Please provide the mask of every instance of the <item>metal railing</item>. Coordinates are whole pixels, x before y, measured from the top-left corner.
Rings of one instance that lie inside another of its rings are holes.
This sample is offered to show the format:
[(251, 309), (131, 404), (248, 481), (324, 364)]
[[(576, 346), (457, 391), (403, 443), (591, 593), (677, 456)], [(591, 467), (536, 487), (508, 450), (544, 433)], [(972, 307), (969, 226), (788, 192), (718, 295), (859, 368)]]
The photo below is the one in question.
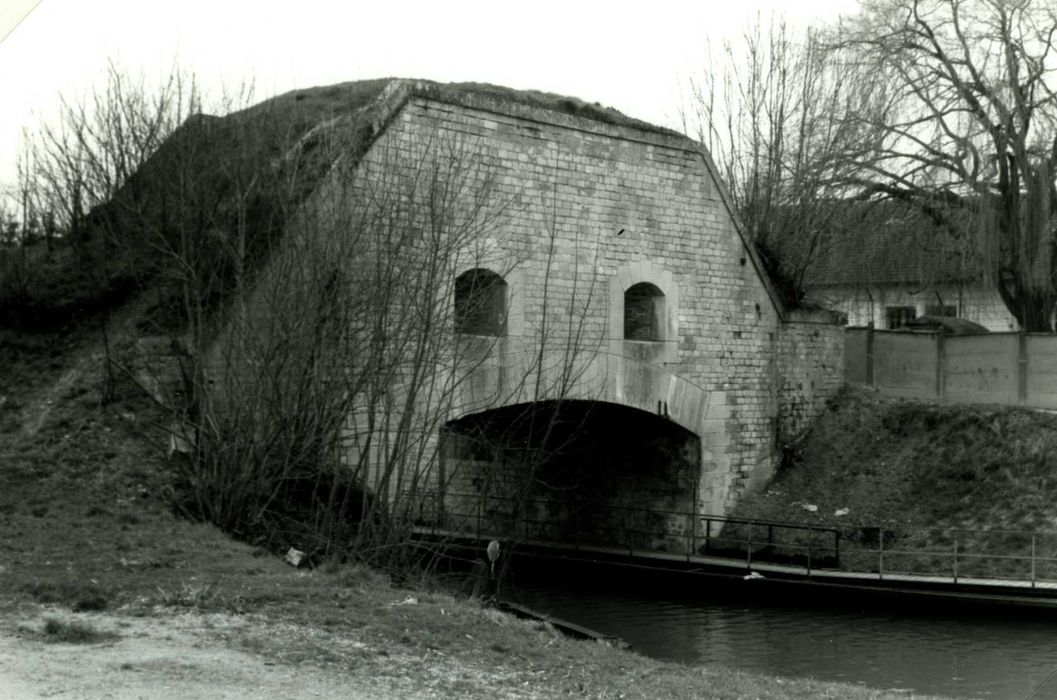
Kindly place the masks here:
[(880, 579), (904, 576), (939, 578), (957, 584), (971, 579), (1026, 584), (1035, 589), (1040, 583), (1057, 583), (1057, 533), (991, 529), (905, 529), (859, 528), (860, 532), (869, 531), (876, 539), (876, 546), (867, 541), (873, 537), (859, 538), (856, 546), (845, 546), (842, 569), (872, 572)]
[(662, 553), (686, 556), (706, 555), (745, 558), (747, 568), (755, 561), (774, 561), (803, 562), (809, 569), (819, 562), (834, 565), (840, 558), (841, 532), (836, 528), (775, 521), (742, 519), (681, 511), (622, 506), (578, 510), (573, 508), (562, 517), (555, 517), (554, 508), (562, 506), (559, 501), (540, 498), (520, 499), (470, 494), (448, 493), (434, 523), (443, 530), (480, 537), (498, 537), (563, 544), (577, 550), (597, 546), (620, 549), (631, 555), (638, 553)]
[(433, 529), (480, 538), (499, 538), (562, 545), (578, 551), (601, 547), (637, 555), (663, 555), (668, 558), (716, 557), (741, 560), (749, 571), (758, 563), (780, 564), (800, 568), (809, 576), (818, 572), (852, 572), (875, 575), (881, 580), (903, 576), (932, 578), (957, 583), (970, 579), (1031, 585), (1057, 582), (1057, 533), (993, 530), (844, 527), (718, 516), (681, 511), (624, 506), (578, 507), (576, 503), (553, 498), (510, 498), (463, 493), (448, 493), (434, 501), (436, 511), (419, 519)]

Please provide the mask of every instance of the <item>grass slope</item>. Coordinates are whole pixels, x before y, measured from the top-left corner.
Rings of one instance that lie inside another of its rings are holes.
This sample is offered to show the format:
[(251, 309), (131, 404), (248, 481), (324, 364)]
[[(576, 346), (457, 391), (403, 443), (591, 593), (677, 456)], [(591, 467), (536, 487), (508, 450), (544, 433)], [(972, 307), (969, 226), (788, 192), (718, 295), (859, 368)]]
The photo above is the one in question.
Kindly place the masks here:
[[(736, 510), (736, 516), (853, 528), (882, 528), (909, 543), (922, 544), (936, 540), (937, 532), (955, 527), (978, 532), (963, 535), (966, 546), (997, 553), (1030, 553), (1030, 538), (1004, 534), (1001, 530), (1057, 533), (1057, 416), (1034, 410), (997, 406), (943, 405), (881, 397), (871, 389), (849, 389), (836, 399), (811, 431), (793, 463), (783, 468), (763, 491), (743, 498)], [(1057, 538), (1040, 536), (1039, 545), (1057, 549)]]

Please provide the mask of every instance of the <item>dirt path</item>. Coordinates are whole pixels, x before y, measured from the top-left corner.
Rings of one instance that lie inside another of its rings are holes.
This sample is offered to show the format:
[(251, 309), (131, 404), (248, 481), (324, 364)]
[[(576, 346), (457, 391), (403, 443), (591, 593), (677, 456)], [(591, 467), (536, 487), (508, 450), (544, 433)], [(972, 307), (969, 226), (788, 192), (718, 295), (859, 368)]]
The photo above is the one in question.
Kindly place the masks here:
[(121, 635), (114, 641), (92, 644), (45, 643), (28, 634), (14, 635), (12, 630), (39, 628), (40, 620), (9, 621), (0, 634), (0, 697), (13, 700), (45, 698), (110, 698), (120, 700), (163, 697), (167, 700), (188, 700), (194, 698), (220, 698), (234, 700), (264, 698), (375, 698), (393, 696), (383, 687), (332, 670), (279, 664), (226, 646), (217, 638), (217, 628), (230, 622), (223, 616), (186, 615), (160, 618), (128, 618), (94, 615), (89, 618), (93, 627)]
[[(40, 388), (25, 401), (20, 420), (23, 433), (33, 436), (41, 430), (55, 406), (59, 404), (72, 387), (86, 377), (90, 377), (94, 381), (100, 381), (105, 370), (107, 353), (101, 332), (94, 331), (87, 334), (87, 338), (81, 346), (66, 356), (66, 368), (54, 381)], [(136, 321), (141, 318), (154, 298), (147, 291), (123, 306), (108, 320), (108, 332), (111, 349), (135, 341), (137, 336), (134, 332)]]

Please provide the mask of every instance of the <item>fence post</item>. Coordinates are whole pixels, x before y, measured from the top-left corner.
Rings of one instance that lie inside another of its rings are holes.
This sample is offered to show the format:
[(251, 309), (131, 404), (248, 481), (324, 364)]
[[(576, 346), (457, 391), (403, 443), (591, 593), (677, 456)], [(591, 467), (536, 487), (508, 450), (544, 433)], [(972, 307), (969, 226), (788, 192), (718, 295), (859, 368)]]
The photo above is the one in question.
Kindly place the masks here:
[(866, 385), (870, 386), (874, 386), (874, 323), (871, 319), (867, 327), (865, 368), (866, 372)]
[(812, 569), (812, 561), (813, 547), (811, 539), (809, 539), (808, 549), (807, 564), (807, 577), (810, 578)]
[(705, 554), (710, 553), (711, 525), (711, 518), (706, 518), (706, 529)]
[(944, 402), (946, 398), (946, 347), (945, 336), (941, 331), (936, 334), (936, 352), (937, 356), (936, 365), (935, 390), (937, 399)]
[(1027, 335), (1023, 328), (1018, 334), (1018, 354), (1017, 379), (1018, 405), (1024, 405), (1027, 401), (1028, 375), (1028, 366)]

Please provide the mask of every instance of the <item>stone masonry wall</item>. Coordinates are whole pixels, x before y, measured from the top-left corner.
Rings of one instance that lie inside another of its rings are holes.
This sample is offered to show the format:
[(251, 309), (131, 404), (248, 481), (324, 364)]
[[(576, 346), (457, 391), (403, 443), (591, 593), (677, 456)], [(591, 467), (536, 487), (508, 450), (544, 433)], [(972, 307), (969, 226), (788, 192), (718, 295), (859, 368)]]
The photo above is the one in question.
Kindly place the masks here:
[[(510, 324), (510, 345), (533, 348), (543, 344), (560, 351), (574, 335), (582, 355), (620, 356), (623, 326), (611, 322), (611, 305), (623, 303), (622, 288), (641, 281), (654, 282), (677, 307), (669, 308), (672, 354), (636, 346), (652, 364), (696, 387), (702, 398), (689, 427), (702, 441), (699, 512), (724, 513), (760, 468), (769, 472), (774, 460), (774, 422), (777, 410), (773, 368), (779, 323), (777, 310), (733, 222), (703, 156), (691, 142), (523, 108), (473, 108), (417, 99), (408, 105), (371, 152), (414, 156), (433, 143), (450, 143), (488, 167), (493, 200), (506, 202), (500, 226), (466, 253), (468, 264), (518, 272), (516, 285), (508, 275), (511, 296), (519, 295), (524, 318)], [(667, 405), (670, 393), (665, 387), (645, 386), (641, 406)], [(627, 278), (614, 294), (612, 280), (623, 273)], [(665, 279), (637, 279), (653, 273)]]
[[(697, 481), (697, 513), (721, 515), (729, 510), (741, 493), (771, 476), (777, 457), (775, 425), (800, 426), (814, 417), (841, 377), (842, 337), (839, 327), (798, 321), (785, 325), (756, 260), (740, 236), (707, 156), (689, 139), (639, 131), (529, 107), (481, 100), (455, 105), (417, 97), (407, 103), (360, 163), (357, 176), (368, 182), (379, 168), (416, 168), (439, 152), (471, 160), (477, 168), (465, 196), (487, 192), (490, 225), (467, 247), (451, 279), (470, 269), (485, 268), (503, 276), (507, 285), (507, 336), (481, 345), (486, 356), (472, 358), (468, 388), (494, 402), (452, 411), (452, 419), (499, 405), (554, 398), (557, 385), (565, 397), (618, 403), (659, 414), (683, 426), (700, 438), (700, 475)], [(639, 282), (650, 282), (664, 293), (657, 341), (623, 339), (623, 292)], [(327, 185), (321, 187), (316, 202), (327, 201)], [(533, 370), (526, 359), (541, 358)], [(460, 344), (451, 328), (453, 347)]]
[(777, 429), (779, 443), (788, 444), (801, 437), (824, 410), (827, 402), (844, 386), (843, 360), (844, 350), (844, 319), (841, 314), (830, 312), (791, 312), (781, 329), (778, 353), (779, 411)]

